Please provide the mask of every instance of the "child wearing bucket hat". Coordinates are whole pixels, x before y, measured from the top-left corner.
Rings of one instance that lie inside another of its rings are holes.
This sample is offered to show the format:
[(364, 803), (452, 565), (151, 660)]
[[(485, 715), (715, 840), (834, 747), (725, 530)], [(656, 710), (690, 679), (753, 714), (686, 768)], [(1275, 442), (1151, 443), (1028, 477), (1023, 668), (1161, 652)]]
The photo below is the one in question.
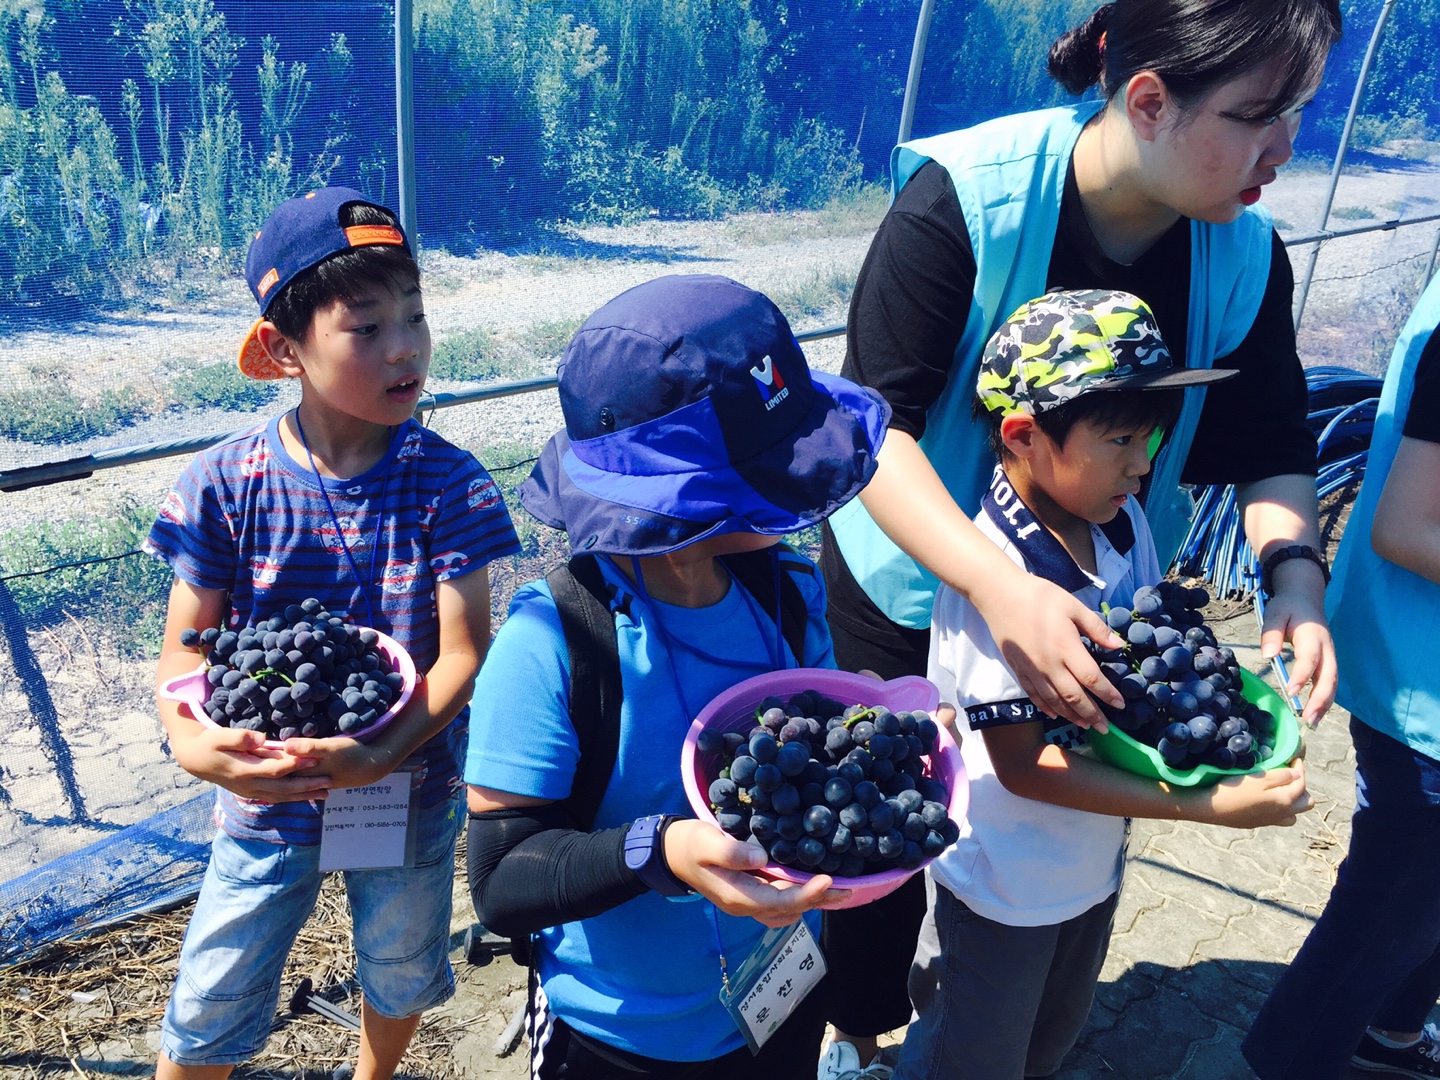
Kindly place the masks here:
[[(391, 1076), (423, 1013), (454, 993), (448, 958), (454, 850), (460, 824), (459, 763), (470, 690), (489, 641), (488, 562), (519, 549), (513, 526), (493, 481), (475, 458), (413, 421), (432, 352), (417, 266), (394, 214), (349, 188), (324, 188), (278, 205), (251, 242), (245, 272), (261, 314), (243, 342), (238, 363), (255, 379), (294, 378), (300, 385), (299, 406), (196, 455), (166, 499), (144, 547), (175, 570), (157, 682), (194, 670), (201, 659), (181, 641), (184, 631), (254, 628), (306, 600), (398, 640), (424, 677), (406, 708), (368, 744), (338, 735), (318, 708), (299, 737), (268, 747), (261, 732), (207, 726), (163, 696), (158, 703), (174, 757), (185, 770), (217, 785), (216, 832), (207, 872), (182, 945), (178, 976), (162, 1024), (158, 1076), (219, 1075), (261, 1050), (271, 1030), (286, 956), (316, 901), (325, 868), (345, 869), (363, 1003), (357, 1078)], [(406, 801), (406, 860), (337, 860), (321, 841), (328, 789), (368, 785), (393, 774), (389, 787)]]
[[(612, 621), (622, 690), (615, 757), (589, 810), (580, 808), (586, 752), (572, 722), (582, 673), (572, 661), (555, 594), (556, 575), (520, 589), (477, 683), (465, 777), (470, 786), (469, 883), (482, 923), (501, 934), (532, 942), (531, 1045), (534, 1076), (727, 1078), (806, 1075), (814, 1069), (824, 1025), (817, 993), (801, 1003), (754, 1058), (718, 995), (770, 925), (783, 926), (841, 897), (823, 875), (790, 890), (756, 875), (765, 853), (690, 817), (678, 762), (690, 722), (712, 697), (750, 675), (787, 667), (834, 667), (821, 584), (812, 564), (778, 542), (781, 536), (818, 522), (854, 496), (872, 475), (889, 412), (879, 397), (842, 379), (811, 371), (784, 318), (766, 297), (735, 282), (706, 275), (658, 278), (622, 294), (588, 318), (562, 357), (558, 382), (566, 427), (549, 442), (519, 495), (527, 511), (568, 535), (576, 578), (591, 572), (603, 619)], [(759, 558), (775, 604), (747, 588), (733, 566)], [(799, 588), (799, 625), (778, 597), (787, 588)]]
[[(1216, 787), (1172, 789), (1089, 757), (1079, 728), (1040, 714), (1025, 696), (979, 613), (958, 593), (942, 585), (935, 601), (927, 675), (959, 710), (967, 735), (960, 743), (970, 783), (970, 804), (959, 842), (936, 859), (927, 878), (929, 902), (908, 984), (918, 1017), (909, 1029), (896, 1075), (904, 1080), (960, 1075), (977, 1080), (1017, 1080), (1056, 1073), (1085, 1023), (1108, 945), (1130, 817), (1184, 819), (1244, 828), (1292, 822), (1310, 803), (1301, 766), (1228, 779)], [(1152, 438), (1179, 414), (1185, 389), (1218, 382), (1235, 372), (1176, 368), (1146, 304), (1127, 292), (1054, 291), (1022, 305), (988, 340), (981, 361), (973, 410), (988, 423), (999, 462), (975, 524), (1017, 564), (1060, 585), (1094, 610), (1103, 602), (1126, 607), (1136, 589), (1160, 582), (1161, 570), (1138, 495), (1150, 469)]]

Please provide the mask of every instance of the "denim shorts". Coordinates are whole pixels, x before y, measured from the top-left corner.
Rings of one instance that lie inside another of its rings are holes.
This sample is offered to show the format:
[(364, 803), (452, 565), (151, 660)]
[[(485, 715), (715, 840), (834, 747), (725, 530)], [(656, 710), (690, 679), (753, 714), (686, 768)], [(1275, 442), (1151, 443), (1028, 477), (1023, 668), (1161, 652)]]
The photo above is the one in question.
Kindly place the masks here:
[[(163, 1019), (161, 1050), (170, 1061), (182, 1065), (236, 1064), (262, 1049), (274, 1021), (286, 957), (314, 906), (324, 874), (318, 871), (319, 845), (287, 845), (237, 839), (221, 831), (214, 838), (211, 859), (182, 945), (178, 977)], [(358, 977), (368, 1006), (383, 1016), (403, 1019), (445, 1002), (455, 990), (448, 958), (455, 842), (465, 817), (460, 792), (417, 814), (414, 867), (345, 872), (345, 883), (352, 915)]]

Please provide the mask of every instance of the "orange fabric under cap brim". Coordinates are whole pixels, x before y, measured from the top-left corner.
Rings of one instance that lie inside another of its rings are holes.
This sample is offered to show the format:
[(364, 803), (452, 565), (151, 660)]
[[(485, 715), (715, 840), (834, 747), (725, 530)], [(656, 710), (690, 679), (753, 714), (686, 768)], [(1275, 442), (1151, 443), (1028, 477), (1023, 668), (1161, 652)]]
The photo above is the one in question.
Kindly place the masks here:
[(241, 343), (238, 358), (239, 369), (245, 376), (258, 380), (274, 380), (288, 377), (262, 345), (259, 339), (258, 328), (265, 321), (262, 317), (256, 321)]

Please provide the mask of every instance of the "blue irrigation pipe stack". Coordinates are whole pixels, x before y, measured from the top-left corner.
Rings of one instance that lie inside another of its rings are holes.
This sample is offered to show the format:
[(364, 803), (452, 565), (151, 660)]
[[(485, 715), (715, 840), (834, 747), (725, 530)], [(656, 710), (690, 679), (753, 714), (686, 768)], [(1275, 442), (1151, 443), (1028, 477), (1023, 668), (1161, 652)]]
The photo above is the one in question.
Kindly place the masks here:
[[(1318, 496), (1321, 500), (1363, 477), (1382, 380), (1347, 368), (1326, 366), (1307, 369), (1306, 378), (1309, 401), (1308, 421), (1319, 442)], [(1234, 485), (1204, 487), (1197, 492), (1197, 513), (1171, 569), (1180, 574), (1205, 580), (1217, 597), (1244, 598), (1258, 593), (1259, 564), (1243, 532), (1240, 511)]]

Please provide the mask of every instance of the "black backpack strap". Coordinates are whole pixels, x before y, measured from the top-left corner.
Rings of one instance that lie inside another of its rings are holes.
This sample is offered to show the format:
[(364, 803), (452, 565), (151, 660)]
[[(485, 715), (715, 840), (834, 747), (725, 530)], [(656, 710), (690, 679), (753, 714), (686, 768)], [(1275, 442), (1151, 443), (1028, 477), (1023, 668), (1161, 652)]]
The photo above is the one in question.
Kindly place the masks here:
[(774, 558), (780, 559), (780, 629), (798, 664), (803, 667), (806, 663), (805, 646), (809, 615), (807, 604), (795, 580), (795, 573), (814, 574), (814, 566), (808, 560), (784, 558), (787, 553), (794, 554), (794, 549), (783, 543), (774, 547), (743, 553), (721, 556), (721, 561), (745, 590), (751, 594), (769, 618), (775, 618), (776, 607)]
[(570, 718), (581, 751), (571, 791), (565, 803), (578, 828), (589, 832), (609, 783), (618, 753), (623, 691), (613, 613), (610, 606), (610, 590), (593, 555), (579, 555), (548, 573), (547, 579), (566, 638), (570, 669)]

